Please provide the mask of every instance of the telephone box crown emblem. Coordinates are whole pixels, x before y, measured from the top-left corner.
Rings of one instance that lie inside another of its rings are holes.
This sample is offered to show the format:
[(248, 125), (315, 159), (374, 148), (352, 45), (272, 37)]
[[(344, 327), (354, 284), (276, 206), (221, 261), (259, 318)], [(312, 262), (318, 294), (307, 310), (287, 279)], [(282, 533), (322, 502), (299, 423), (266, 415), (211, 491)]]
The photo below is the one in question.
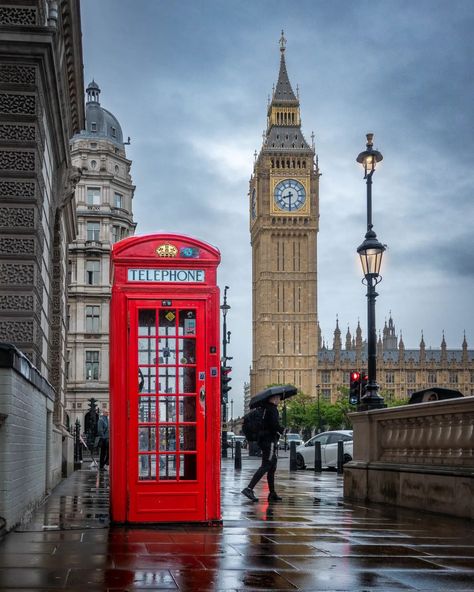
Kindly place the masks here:
[(161, 245), (156, 248), (156, 254), (160, 257), (176, 257), (178, 253), (178, 249), (175, 246), (168, 243), (166, 243)]

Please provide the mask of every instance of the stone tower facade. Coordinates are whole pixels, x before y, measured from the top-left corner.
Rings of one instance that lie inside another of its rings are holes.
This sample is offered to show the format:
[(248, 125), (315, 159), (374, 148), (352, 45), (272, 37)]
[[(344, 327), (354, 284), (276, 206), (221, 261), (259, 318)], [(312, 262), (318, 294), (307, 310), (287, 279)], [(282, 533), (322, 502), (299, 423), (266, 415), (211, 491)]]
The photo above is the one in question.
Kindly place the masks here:
[(76, 188), (76, 212), (78, 229), (77, 238), (69, 247), (70, 276), (68, 285), (69, 303), (67, 410), (71, 423), (78, 419), (84, 427), (84, 415), (88, 408), (87, 400), (93, 397), (98, 401), (100, 407), (107, 408), (109, 398), (109, 305), (111, 294), (111, 284), (109, 275), (111, 246), (115, 242), (133, 234), (136, 226), (133, 220), (132, 203), (135, 188), (130, 175), (131, 162), (126, 156), (121, 127), (117, 119), (100, 104), (100, 87), (92, 80), (87, 89), (86, 114), (86, 129), (75, 135), (71, 142), (72, 163), (81, 170), (81, 178)]
[(249, 205), (252, 254), (253, 355), (251, 373), (251, 395), (271, 384), (293, 383), (304, 393), (315, 395), (318, 353), (317, 300), (317, 242), (319, 207), (319, 172), (314, 146), (308, 144), (302, 133), (299, 98), (293, 91), (288, 76), (285, 59), (286, 41), (282, 35), (280, 42), (280, 69), (277, 83), (268, 106), (267, 127), (263, 135), (263, 144), (254, 164), (254, 169), (250, 180)]
[(64, 425), (64, 398), (65, 394), (67, 245), (75, 238), (76, 224), (73, 197), (79, 171), (72, 166), (69, 148), (69, 139), (84, 126), (83, 75), (80, 9), (78, 0), (12, 2), (0, 1), (0, 341), (11, 343), (23, 352), (55, 389), (54, 423), (58, 427)]

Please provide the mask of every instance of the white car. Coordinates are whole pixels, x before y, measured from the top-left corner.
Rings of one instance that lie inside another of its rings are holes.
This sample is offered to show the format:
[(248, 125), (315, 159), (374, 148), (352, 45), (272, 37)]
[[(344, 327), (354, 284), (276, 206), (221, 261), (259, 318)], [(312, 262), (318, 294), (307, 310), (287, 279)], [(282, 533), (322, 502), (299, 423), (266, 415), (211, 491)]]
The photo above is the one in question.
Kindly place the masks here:
[(343, 441), (344, 445), (344, 450), (343, 463), (351, 461), (353, 456), (353, 430), (336, 430), (321, 433), (315, 436), (300, 446), (296, 450), (296, 461), (298, 469), (310, 468), (314, 468), (315, 452), (315, 442), (321, 442), (321, 459), (323, 468), (337, 468), (338, 441)]
[(304, 443), (303, 442), (303, 441), (299, 434), (295, 433), (287, 433), (286, 436), (284, 435), (280, 437), (279, 444), (279, 448), (282, 449), (289, 450), (291, 442), (295, 442), (297, 447)]

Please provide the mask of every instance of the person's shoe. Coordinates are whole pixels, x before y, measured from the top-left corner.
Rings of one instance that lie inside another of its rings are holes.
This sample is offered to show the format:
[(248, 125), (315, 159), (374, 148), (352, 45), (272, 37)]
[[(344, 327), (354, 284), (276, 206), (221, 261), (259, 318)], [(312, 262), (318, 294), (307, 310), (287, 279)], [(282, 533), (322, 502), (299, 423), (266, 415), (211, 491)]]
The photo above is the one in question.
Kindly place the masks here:
[(276, 492), (273, 492), (268, 495), (268, 501), (282, 501), (283, 498), (279, 496)]
[(246, 497), (253, 502), (258, 502), (258, 498), (255, 496), (254, 492), (251, 488), (247, 487), (240, 492)]

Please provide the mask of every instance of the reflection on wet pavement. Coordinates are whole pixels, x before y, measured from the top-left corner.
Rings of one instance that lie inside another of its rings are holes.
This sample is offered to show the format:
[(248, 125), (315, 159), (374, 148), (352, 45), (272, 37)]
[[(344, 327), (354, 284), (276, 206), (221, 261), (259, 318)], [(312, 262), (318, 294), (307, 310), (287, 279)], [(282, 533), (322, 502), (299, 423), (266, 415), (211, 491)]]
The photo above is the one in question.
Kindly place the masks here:
[(396, 592), (407, 590), (474, 591), (474, 523), (459, 519), (374, 505), (344, 502), (342, 498), (342, 477), (329, 471), (319, 475), (309, 472), (288, 473), (288, 459), (281, 459), (276, 478), (284, 502), (268, 504), (265, 486), (256, 492), (262, 501), (253, 504), (240, 494), (258, 460), (244, 457), (243, 471), (235, 472), (231, 458), (223, 461), (223, 526), (180, 525), (134, 528), (110, 526), (108, 514), (108, 474), (86, 469), (76, 472), (60, 485), (28, 522), (9, 534), (0, 545), (0, 590), (30, 591), (66, 589), (72, 591), (185, 590), (194, 591), (278, 590)]

